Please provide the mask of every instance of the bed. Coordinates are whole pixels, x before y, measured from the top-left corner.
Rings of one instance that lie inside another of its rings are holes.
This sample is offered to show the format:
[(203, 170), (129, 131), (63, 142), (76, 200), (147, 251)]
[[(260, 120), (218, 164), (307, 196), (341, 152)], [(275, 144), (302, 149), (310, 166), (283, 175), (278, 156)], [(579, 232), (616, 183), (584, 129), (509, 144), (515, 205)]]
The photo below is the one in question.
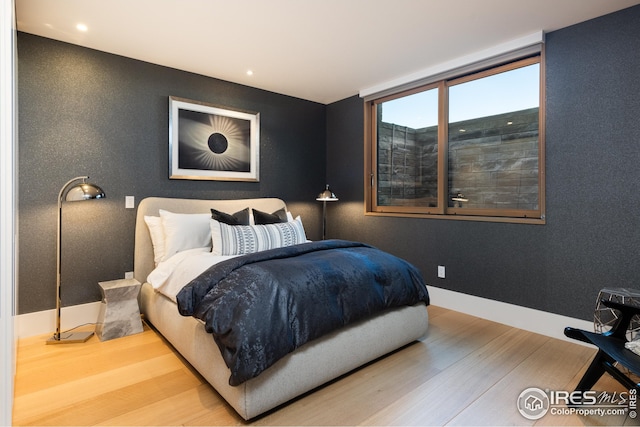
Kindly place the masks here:
[(137, 211), (135, 234), (134, 267), (134, 277), (141, 282), (140, 307), (147, 321), (168, 340), (175, 349), (192, 365), (235, 410), (245, 421), (254, 418), (394, 350), (418, 340), (425, 335), (428, 327), (428, 313), (424, 302), (385, 310), (380, 314), (356, 322), (306, 343), (280, 359), (258, 375), (237, 385), (230, 385), (230, 370), (225, 363), (220, 349), (210, 333), (206, 332), (204, 322), (194, 317), (181, 315), (174, 300), (159, 292), (147, 280), (150, 274), (156, 270), (156, 257), (150, 233), (145, 217), (159, 217), (161, 210), (177, 214), (211, 214), (211, 208), (230, 214), (250, 208), (269, 213), (286, 210), (285, 201), (275, 198), (224, 200), (206, 200), (150, 197), (141, 201)]

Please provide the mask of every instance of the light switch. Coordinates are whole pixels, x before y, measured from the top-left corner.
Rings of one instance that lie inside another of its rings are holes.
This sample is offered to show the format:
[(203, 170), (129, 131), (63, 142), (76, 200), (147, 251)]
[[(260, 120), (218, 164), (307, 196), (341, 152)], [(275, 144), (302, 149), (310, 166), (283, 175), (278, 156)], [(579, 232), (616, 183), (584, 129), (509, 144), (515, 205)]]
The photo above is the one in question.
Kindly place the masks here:
[(134, 196), (125, 196), (125, 208), (128, 209), (133, 209), (135, 205)]

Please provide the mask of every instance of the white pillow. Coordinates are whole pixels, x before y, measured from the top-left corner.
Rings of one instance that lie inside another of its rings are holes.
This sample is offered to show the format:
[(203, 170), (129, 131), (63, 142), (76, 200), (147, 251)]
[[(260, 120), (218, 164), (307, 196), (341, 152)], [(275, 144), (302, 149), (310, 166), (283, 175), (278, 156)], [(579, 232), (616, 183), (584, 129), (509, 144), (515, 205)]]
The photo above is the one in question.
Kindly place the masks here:
[(210, 247), (211, 243), (211, 233), (209, 221), (211, 217), (211, 213), (197, 214), (181, 214), (160, 210), (160, 215), (164, 232), (165, 246), (163, 261), (177, 253), (189, 249)]
[(161, 218), (156, 216), (144, 216), (144, 219), (149, 229), (151, 239), (154, 252), (154, 260), (156, 265), (164, 259), (165, 251), (165, 243), (164, 232), (162, 224)]
[(307, 241), (303, 225), (299, 216), (294, 220), (289, 222), (261, 225), (247, 225), (231, 226), (211, 219), (210, 222), (212, 241), (212, 253), (215, 255), (241, 255), (271, 249), (303, 243)]

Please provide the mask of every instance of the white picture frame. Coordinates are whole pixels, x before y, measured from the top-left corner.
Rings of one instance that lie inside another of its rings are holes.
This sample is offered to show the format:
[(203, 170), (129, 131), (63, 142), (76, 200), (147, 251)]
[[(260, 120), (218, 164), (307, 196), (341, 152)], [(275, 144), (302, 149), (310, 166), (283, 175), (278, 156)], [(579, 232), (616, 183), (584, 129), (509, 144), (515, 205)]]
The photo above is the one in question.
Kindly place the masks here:
[(259, 173), (260, 113), (227, 108), (187, 99), (169, 96), (169, 179), (244, 181), (259, 182)]

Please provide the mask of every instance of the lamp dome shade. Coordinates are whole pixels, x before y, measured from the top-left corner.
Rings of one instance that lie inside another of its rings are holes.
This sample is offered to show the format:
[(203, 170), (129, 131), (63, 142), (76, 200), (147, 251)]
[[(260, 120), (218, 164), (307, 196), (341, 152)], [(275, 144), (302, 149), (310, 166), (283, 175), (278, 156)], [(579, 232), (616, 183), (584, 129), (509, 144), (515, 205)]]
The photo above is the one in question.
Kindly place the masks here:
[(330, 190), (329, 185), (326, 185), (326, 186), (325, 190), (318, 194), (317, 198), (315, 199), (318, 201), (337, 201), (338, 199), (336, 195)]
[(67, 193), (65, 199), (67, 201), (76, 201), (106, 198), (104, 191), (98, 186), (94, 184), (88, 183), (83, 182), (76, 185), (71, 188)]

